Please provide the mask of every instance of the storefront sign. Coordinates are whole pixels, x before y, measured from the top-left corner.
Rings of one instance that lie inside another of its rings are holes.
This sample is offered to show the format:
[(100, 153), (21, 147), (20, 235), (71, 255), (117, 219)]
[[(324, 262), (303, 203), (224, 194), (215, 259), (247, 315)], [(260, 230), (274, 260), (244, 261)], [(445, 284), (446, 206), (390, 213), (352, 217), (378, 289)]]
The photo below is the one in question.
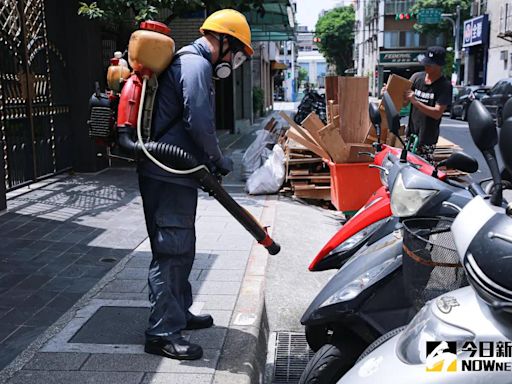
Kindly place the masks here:
[(488, 14), (464, 21), (464, 32), (463, 47), (467, 47), (481, 44), (485, 42), (487, 37), (488, 25)]
[(391, 64), (418, 64), (419, 66), (418, 59), (418, 55), (424, 54), (424, 52), (421, 51), (417, 52), (388, 52), (380, 53), (379, 62), (380, 65)]

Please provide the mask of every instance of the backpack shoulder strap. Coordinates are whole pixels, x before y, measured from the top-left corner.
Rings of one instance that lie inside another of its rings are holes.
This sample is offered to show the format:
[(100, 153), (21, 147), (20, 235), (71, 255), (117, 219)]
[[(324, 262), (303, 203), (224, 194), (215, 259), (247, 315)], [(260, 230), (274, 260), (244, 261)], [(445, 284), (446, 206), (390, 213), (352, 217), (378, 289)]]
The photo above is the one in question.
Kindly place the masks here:
[[(199, 53), (198, 52), (188, 51), (182, 51), (175, 54), (172, 60), (173, 61), (177, 58), (186, 55), (199, 55)], [(169, 128), (173, 126), (183, 117), (183, 113), (181, 113), (175, 117), (169, 124)], [(165, 131), (160, 132), (160, 134), (154, 137), (153, 141), (159, 141), (167, 132), (167, 130), (163, 130)]]

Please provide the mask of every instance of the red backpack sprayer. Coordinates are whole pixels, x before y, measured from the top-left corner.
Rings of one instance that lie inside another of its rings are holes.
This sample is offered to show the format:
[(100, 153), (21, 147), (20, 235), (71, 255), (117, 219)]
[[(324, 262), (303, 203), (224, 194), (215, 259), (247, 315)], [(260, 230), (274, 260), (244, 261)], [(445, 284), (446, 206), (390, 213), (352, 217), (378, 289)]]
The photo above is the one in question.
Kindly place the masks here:
[(280, 251), (280, 247), (254, 217), (237, 203), (220, 184), (217, 177), (203, 164), (199, 164), (195, 158), (177, 146), (150, 140), (150, 133), (153, 102), (157, 87), (157, 75), (167, 68), (174, 56), (174, 42), (169, 35), (170, 29), (164, 24), (152, 21), (141, 22), (140, 28), (131, 35), (128, 50), (129, 62), (134, 72), (129, 71), (125, 63), (119, 58), (113, 58), (107, 74), (108, 87), (112, 90), (101, 94), (98, 88), (90, 100), (91, 114), (89, 122), (90, 136), (105, 143), (110, 149), (118, 148), (123, 153), (131, 157), (144, 156), (169, 173), (189, 175), (197, 180), (205, 191), (215, 198), (251, 235), (273, 255)]

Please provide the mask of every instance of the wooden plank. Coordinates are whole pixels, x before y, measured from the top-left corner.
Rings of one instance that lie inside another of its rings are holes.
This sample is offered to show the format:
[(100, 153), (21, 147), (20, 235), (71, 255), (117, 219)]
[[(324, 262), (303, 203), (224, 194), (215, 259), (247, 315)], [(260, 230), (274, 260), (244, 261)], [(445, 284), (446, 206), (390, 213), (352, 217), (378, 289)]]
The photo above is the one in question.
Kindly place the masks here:
[(320, 147), (313, 142), (304, 138), (295, 128), (290, 128), (287, 132), (287, 136), (295, 141), (296, 141), (304, 146), (317, 155), (323, 158), (330, 159), (330, 157), (328, 153)]
[(291, 165), (306, 164), (322, 163), (324, 159), (316, 157), (318, 158), (300, 159), (290, 159), (286, 162)]
[(329, 124), (318, 132), (332, 159), (336, 163), (342, 163), (348, 155), (348, 149), (345, 142), (340, 133), (338, 129), (333, 124)]
[[(312, 143), (317, 149), (318, 150), (324, 154), (320, 155), (328, 159), (328, 154), (326, 150), (318, 143), (316, 141), (309, 133), (307, 130), (306, 130), (301, 126), (297, 124), (283, 111), (281, 111), (280, 116), (287, 121), (290, 125), (292, 127), (306, 140)], [(320, 153), (316, 152), (314, 152), (318, 154)]]
[(367, 155), (359, 155), (359, 152), (369, 152), (374, 153), (375, 151), (372, 145), (366, 144), (350, 143), (346, 145), (350, 147), (348, 158), (344, 162), (350, 163), (359, 162), (363, 163), (364, 162), (373, 162), (373, 159)]
[(369, 126), (368, 103), (368, 98), (369, 82), (368, 77), (340, 77), (338, 83), (338, 94), (340, 121), (340, 128), (342, 136), (345, 142), (358, 143), (362, 143), (365, 139), (367, 135), (367, 130)]
[(310, 171), (307, 169), (297, 169), (295, 170), (291, 170), (290, 173), (291, 176), (308, 176), (310, 175)]
[[(394, 105), (398, 112), (403, 107), (404, 97), (404, 93), (412, 87), (412, 82), (409, 80), (397, 75), (392, 74), (389, 79), (387, 85), (387, 91), (391, 97)], [(381, 101), (379, 105), (379, 108), (381, 112), (381, 128), (383, 140), (386, 140), (389, 134), (389, 130), (383, 102)]]
[(327, 152), (328, 152), (326, 147), (322, 141), (322, 139), (318, 133), (322, 129), (324, 128), (324, 124), (315, 112), (311, 112), (302, 123), (303, 128), (308, 131), (308, 132), (315, 140), (318, 145)]
[(331, 200), (330, 196), (331, 190), (330, 192), (330, 187), (326, 186), (327, 187), (316, 187), (308, 189), (295, 190), (294, 195), (299, 198), (312, 199), (321, 200), (325, 200), (329, 201)]
[(334, 104), (338, 104), (338, 81), (339, 77), (337, 76), (326, 76), (325, 79), (325, 94), (326, 100), (334, 100)]

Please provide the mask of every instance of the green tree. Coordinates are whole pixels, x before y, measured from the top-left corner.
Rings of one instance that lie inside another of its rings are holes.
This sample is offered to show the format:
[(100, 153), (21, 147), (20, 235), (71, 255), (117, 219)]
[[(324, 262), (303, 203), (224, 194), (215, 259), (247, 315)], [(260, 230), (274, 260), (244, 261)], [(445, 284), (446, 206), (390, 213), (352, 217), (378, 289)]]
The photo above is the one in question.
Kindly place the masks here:
[[(155, 0), (100, 0), (92, 2), (80, 2), (78, 14), (110, 24), (126, 24), (127, 20), (135, 21), (137, 23), (142, 20), (152, 19), (164, 21), (166, 23), (170, 23), (172, 19), (188, 12), (206, 9), (207, 13), (223, 8), (233, 8), (243, 12), (251, 9), (255, 9), (263, 16), (265, 12), (263, 5), (264, 0)], [(163, 20), (159, 12), (164, 9), (171, 10), (171, 15)]]
[(329, 63), (336, 65), (338, 75), (343, 75), (345, 70), (353, 66), (352, 58), (353, 54), (355, 16), (354, 7), (351, 5), (349, 6), (339, 7), (329, 11), (319, 18), (316, 24), (315, 31), (316, 37), (320, 38), (320, 42), (318, 43), (319, 49)]
[(302, 82), (304, 82), (308, 77), (308, 72), (305, 68), (301, 67), (299, 67), (298, 78), (298, 86), (300, 89)]

